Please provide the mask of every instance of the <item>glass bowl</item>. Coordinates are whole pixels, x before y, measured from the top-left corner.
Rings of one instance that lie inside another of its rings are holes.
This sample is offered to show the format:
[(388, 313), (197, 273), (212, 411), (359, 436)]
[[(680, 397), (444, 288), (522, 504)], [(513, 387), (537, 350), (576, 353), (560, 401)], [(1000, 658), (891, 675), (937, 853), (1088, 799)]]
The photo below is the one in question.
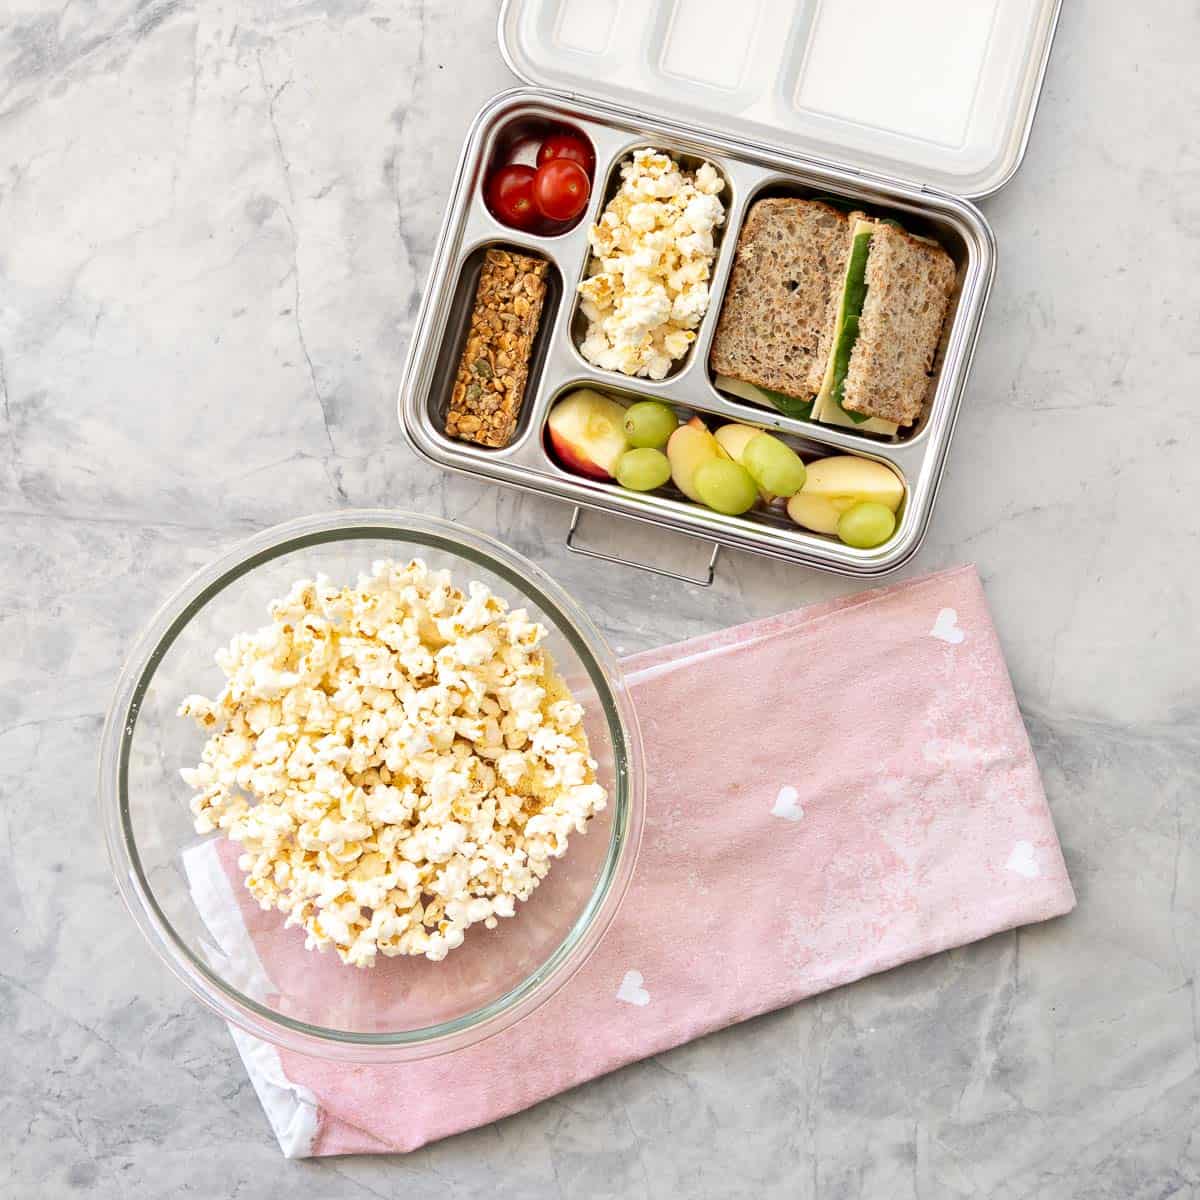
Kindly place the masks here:
[[(609, 926), (633, 873), (643, 822), (643, 761), (638, 723), (618, 663), (580, 607), (537, 566), (490, 538), (441, 519), (379, 509), (309, 517), (274, 527), (244, 542), (189, 580), (160, 610), (136, 645), (120, 679), (103, 735), (99, 783), (100, 813), (119, 890), (144, 935), (177, 977), (223, 1018), (276, 1045), (318, 1056), (365, 1063), (422, 1058), (460, 1048), (503, 1030), (541, 1005), (581, 967)], [(333, 951), (304, 951), (304, 930), (283, 927), (284, 914), (259, 910), (243, 887), (233, 847), (221, 834), (196, 835), (179, 768), (196, 764), (205, 734), (175, 710), (188, 693), (215, 695), (224, 682), (213, 653), (236, 633), (266, 625), (268, 601), (285, 593), (294, 580), (324, 573), (336, 582), (351, 582), (377, 558), (412, 559), (450, 570), (459, 587), (476, 578), (548, 629), (545, 645), (585, 711), (585, 726), (609, 804), (570, 845), (532, 896), (493, 931), (476, 924), (444, 962), (381, 955), (372, 970), (344, 966)]]

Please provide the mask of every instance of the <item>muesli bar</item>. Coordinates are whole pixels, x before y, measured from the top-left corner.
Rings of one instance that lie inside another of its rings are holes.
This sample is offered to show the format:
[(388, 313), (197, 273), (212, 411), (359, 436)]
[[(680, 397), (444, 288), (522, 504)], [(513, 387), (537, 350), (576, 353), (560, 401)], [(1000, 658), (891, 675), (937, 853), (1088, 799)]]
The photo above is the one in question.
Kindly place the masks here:
[(546, 293), (547, 260), (500, 249), (488, 249), (479, 278), (464, 350), (458, 367), (446, 420), (446, 435), (496, 449), (506, 447), (514, 435), (527, 383), (531, 356)]

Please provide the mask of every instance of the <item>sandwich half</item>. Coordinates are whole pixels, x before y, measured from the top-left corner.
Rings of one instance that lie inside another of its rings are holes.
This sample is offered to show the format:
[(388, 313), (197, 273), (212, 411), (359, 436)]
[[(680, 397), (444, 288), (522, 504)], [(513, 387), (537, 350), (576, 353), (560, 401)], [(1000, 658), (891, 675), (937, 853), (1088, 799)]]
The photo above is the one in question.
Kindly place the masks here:
[(923, 412), (931, 380), (930, 375), (956, 276), (954, 262), (936, 242), (909, 234), (893, 221), (875, 221), (854, 213), (851, 252), (841, 292), (824, 379), (814, 405), (813, 418), (826, 423), (853, 426), (865, 432), (891, 434), (916, 422)]
[(773, 393), (767, 400), (789, 415), (809, 417), (812, 403), (822, 385), (837, 313), (837, 298), (830, 281), (844, 277), (850, 250), (850, 221), (843, 212), (823, 203), (788, 197), (757, 200), (745, 219), (710, 355), (713, 372)]
[(776, 197), (754, 203), (746, 219), (710, 356), (718, 387), (748, 400), (768, 404), (786, 413), (889, 437), (920, 419), (929, 393), (933, 363), (956, 278), (954, 262), (938, 243), (906, 233), (896, 222), (872, 219), (859, 212), (846, 214), (820, 201)]
[(957, 282), (957, 268), (947, 252), (936, 242), (910, 234), (892, 222), (876, 222), (866, 267), (865, 300), (839, 403), (846, 412), (892, 421), (901, 426), (911, 426), (922, 414), (931, 382), (931, 376), (949, 304)]

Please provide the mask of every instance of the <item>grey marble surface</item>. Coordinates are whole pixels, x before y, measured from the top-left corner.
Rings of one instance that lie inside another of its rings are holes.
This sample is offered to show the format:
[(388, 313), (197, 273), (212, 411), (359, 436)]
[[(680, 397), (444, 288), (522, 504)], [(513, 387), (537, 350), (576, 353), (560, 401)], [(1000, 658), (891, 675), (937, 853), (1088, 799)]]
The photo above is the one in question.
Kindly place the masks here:
[[(852, 583), (731, 554), (712, 593), (574, 559), (562, 550), (566, 508), (441, 473), (414, 460), (396, 427), (394, 392), (459, 144), (475, 108), (511, 81), (496, 50), (492, 4), (366, 0), (0, 0), (0, 1023), (7, 1043), (0, 1073), (0, 1196), (347, 1196), (422, 1193), (468, 1197), (1159, 1197), (1200, 1195), (1200, 1045), (1195, 978), (1200, 955), (1200, 690), (1196, 435), (1200, 396), (1200, 73), (1200, 18), (1194, 4), (1067, 3), (1032, 149), (1018, 179), (985, 206), (1001, 244), (1001, 269), (931, 536), (911, 573), (972, 559), (984, 577), (1081, 901), (1073, 916), (875, 978), (622, 1071), (514, 1118), (404, 1157), (289, 1163), (281, 1158), (225, 1031), (154, 960), (117, 900), (93, 812), (95, 758), (102, 717), (122, 656), (156, 604), (194, 568), (246, 532), (305, 511), (348, 505), (409, 505), (489, 530), (539, 561), (582, 599), (620, 649), (642, 648), (854, 588)], [(666, 554), (660, 538), (629, 528), (627, 551)]]

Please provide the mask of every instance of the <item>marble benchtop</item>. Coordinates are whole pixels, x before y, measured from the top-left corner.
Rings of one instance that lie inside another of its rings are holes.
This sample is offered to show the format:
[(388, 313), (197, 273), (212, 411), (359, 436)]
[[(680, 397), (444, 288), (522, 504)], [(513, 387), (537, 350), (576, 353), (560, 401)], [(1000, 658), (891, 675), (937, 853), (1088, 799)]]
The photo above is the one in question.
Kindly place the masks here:
[[(452, 1196), (1077, 1197), (1194, 1196), (1200, 1189), (1200, 1063), (1195, 976), (1200, 950), (1198, 479), (1194, 435), (1200, 394), (1200, 164), (1194, 134), (1200, 106), (1200, 18), (1192, 5), (1067, 4), (1030, 153), (1015, 182), (984, 206), (1000, 241), (999, 275), (930, 536), (908, 575), (970, 559), (982, 572), (1081, 901), (1069, 918), (937, 957), (747, 1024), (626, 1070), (519, 1116), (406, 1157), (290, 1164), (281, 1159), (225, 1031), (156, 962), (118, 903), (93, 816), (95, 755), (102, 718), (122, 656), (156, 604), (194, 568), (247, 532), (305, 511), (364, 504), (419, 508), (486, 529), (537, 560), (584, 602), (618, 649), (631, 651), (854, 589), (854, 582), (729, 553), (710, 592), (570, 557), (562, 545), (570, 510), (557, 503), (442, 473), (415, 460), (395, 423), (395, 389), (462, 135), (480, 102), (513, 82), (496, 51), (494, 4), (375, 0), (0, 0), (0, 835), (0, 1019), (9, 1041), (0, 1081), (0, 1196), (257, 1196), (296, 1186), (312, 1197), (392, 1196), (416, 1188)], [(586, 534), (644, 558), (704, 556), (662, 534), (589, 516)]]

